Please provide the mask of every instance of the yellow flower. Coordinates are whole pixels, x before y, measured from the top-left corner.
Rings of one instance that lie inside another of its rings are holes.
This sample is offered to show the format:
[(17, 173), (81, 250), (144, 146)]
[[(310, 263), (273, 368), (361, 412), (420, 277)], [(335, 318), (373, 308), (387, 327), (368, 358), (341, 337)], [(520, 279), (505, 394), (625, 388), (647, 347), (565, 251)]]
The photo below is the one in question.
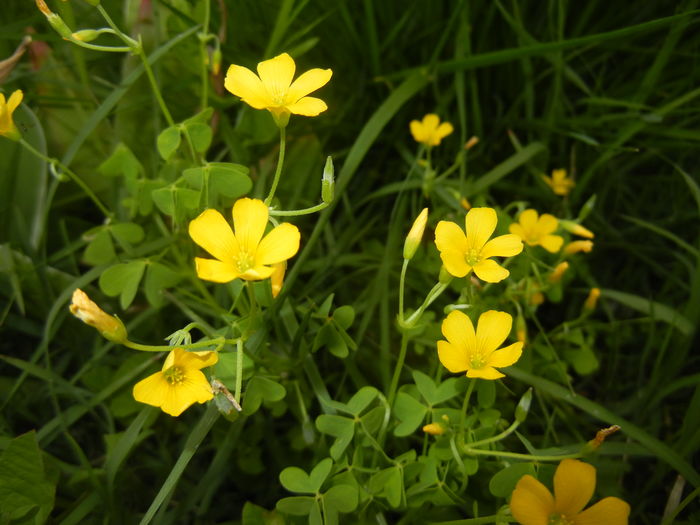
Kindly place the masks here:
[(414, 120), (410, 122), (410, 130), (414, 139), (418, 142), (430, 147), (439, 145), (442, 139), (453, 132), (453, 126), (448, 122), (444, 122), (440, 125), (440, 118), (435, 114), (428, 114), (423, 117), (422, 121)]
[(6, 102), (4, 94), (0, 93), (0, 135), (12, 140), (19, 141), (21, 136), (13, 120), (12, 115), (23, 99), (23, 92), (20, 90), (15, 90)]
[(414, 255), (422, 239), (427, 222), (428, 214), (428, 208), (424, 208), (415, 220), (405, 240), (403, 252), (403, 258), (410, 260)]
[(478, 277), (484, 281), (493, 283), (501, 281), (509, 275), (508, 271), (490, 258), (494, 256), (508, 257), (519, 254), (523, 248), (522, 240), (516, 235), (512, 234), (503, 235), (489, 240), (496, 227), (497, 221), (497, 215), (493, 208), (482, 207), (470, 209), (465, 218), (466, 235), (456, 223), (445, 221), (440, 221), (437, 226), (435, 234), (435, 242), (446, 270), (455, 277), (464, 277), (473, 270)]
[(285, 126), (291, 113), (307, 116), (316, 116), (327, 109), (327, 105), (321, 99), (305, 96), (325, 85), (332, 77), (332, 69), (312, 69), (304, 73), (292, 82), (295, 72), (295, 63), (290, 55), (284, 53), (271, 59), (259, 63), (257, 67), (258, 75), (243, 66), (230, 65), (225, 80), (226, 89), (254, 108), (269, 110), (279, 125)]
[(558, 223), (556, 218), (549, 214), (543, 214), (539, 217), (537, 211), (533, 209), (527, 209), (520, 214), (518, 223), (514, 223), (509, 226), (509, 231), (519, 237), (530, 246), (534, 246), (539, 245), (548, 251), (552, 253), (559, 251), (564, 241), (563, 237), (551, 234), (557, 229)]
[(567, 196), (575, 185), (574, 179), (567, 177), (567, 171), (563, 169), (557, 169), (552, 171), (552, 176), (541, 175), (546, 184), (549, 185), (552, 190), (556, 195), (563, 196)]
[(565, 459), (558, 466), (554, 476), (554, 497), (545, 486), (530, 475), (523, 476), (517, 484), (510, 501), (511, 512), (520, 525), (627, 525), (630, 511), (629, 505), (621, 499), (614, 497), (607, 497), (585, 510), (583, 508), (593, 495), (596, 483), (596, 469), (591, 465), (574, 459)]
[(68, 307), (71, 313), (85, 323), (97, 329), (104, 338), (116, 342), (121, 342), (127, 339), (127, 332), (122, 322), (115, 316), (110, 315), (105, 312), (95, 303), (91, 300), (86, 293), (77, 288), (73, 293), (72, 298), (72, 304)]
[(581, 252), (590, 253), (593, 247), (593, 242), (588, 240), (583, 241), (579, 240), (568, 243), (564, 250), (564, 254), (573, 254)]
[(512, 318), (508, 313), (491, 310), (484, 313), (479, 317), (476, 333), (471, 320), (466, 314), (456, 310), (450, 313), (442, 323), (442, 332), (448, 341), (438, 341), (438, 355), (441, 363), (452, 373), (466, 372), (467, 377), (478, 377), (491, 380), (505, 377), (496, 368), (506, 367), (515, 363), (521, 357), (523, 342), (517, 342), (502, 349), (498, 349), (510, 333), (512, 325)]
[(195, 258), (197, 273), (200, 279), (221, 283), (229, 282), (237, 278), (245, 280), (262, 280), (270, 277), (275, 270), (274, 265), (282, 263), (296, 254), (299, 248), (300, 235), (297, 227), (288, 223), (280, 224), (263, 237), (268, 220), (269, 212), (268, 207), (259, 199), (244, 198), (237, 200), (232, 209), (234, 231), (218, 211), (211, 209), (206, 210), (189, 224), (189, 233), (194, 242), (213, 255), (216, 259)]
[(144, 379), (135, 385), (133, 389), (133, 396), (136, 401), (161, 408), (164, 412), (172, 416), (178, 416), (195, 402), (204, 403), (213, 398), (212, 388), (201, 369), (215, 364), (218, 360), (218, 355), (216, 351), (189, 352), (181, 348), (176, 348), (169, 353), (165, 361), (162, 370)]

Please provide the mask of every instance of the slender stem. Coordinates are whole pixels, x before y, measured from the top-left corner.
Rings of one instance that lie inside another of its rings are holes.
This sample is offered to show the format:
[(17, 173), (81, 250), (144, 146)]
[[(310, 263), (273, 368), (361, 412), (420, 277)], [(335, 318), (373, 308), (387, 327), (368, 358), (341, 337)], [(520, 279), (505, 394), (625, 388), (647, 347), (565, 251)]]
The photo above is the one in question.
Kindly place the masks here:
[(236, 370), (235, 385), (234, 398), (240, 403), (241, 398), (242, 384), (243, 362), (243, 340), (239, 338), (236, 344)]
[(68, 40), (77, 45), (84, 48), (98, 51), (109, 52), (114, 52), (127, 53), (132, 51), (132, 48), (127, 46), (105, 46), (96, 44), (92, 44), (87, 42), (82, 41), (76, 38), (68, 38)]
[(175, 123), (171, 114), (165, 103), (151, 67), (143, 48), (142, 43), (139, 41), (137, 46), (134, 48), (134, 52), (139, 56), (141, 60), (155, 96), (163, 114), (168, 122), (169, 126), (174, 126)]
[[(188, 349), (193, 349), (211, 346), (221, 346), (225, 344), (238, 344), (241, 338), (233, 339), (228, 339), (221, 337), (219, 338), (182, 345), (177, 345), (178, 348)], [(174, 346), (168, 345), (145, 345), (127, 340), (127, 341), (122, 342), (123, 345), (136, 350), (152, 352), (160, 352), (173, 350)]]
[(404, 297), (405, 281), (405, 277), (407, 269), (409, 263), (409, 259), (404, 259), (400, 277), (399, 298), (399, 321), (402, 322), (404, 321)]
[(474, 442), (469, 443), (469, 447), (475, 447), (499, 441), (503, 439), (512, 433), (517, 429), (521, 422), (515, 421), (504, 431), (499, 434), (495, 436)]
[(409, 327), (414, 325), (418, 321), (425, 310), (433, 302), (438, 298), (447, 287), (449, 283), (437, 283), (433, 288), (428, 294), (422, 305), (407, 319), (405, 320), (404, 325)]
[(502, 451), (474, 449), (467, 445), (463, 445), (462, 449), (465, 454), (470, 455), (478, 455), (502, 457), (517, 459), (521, 459), (529, 461), (560, 461), (564, 459), (575, 459), (583, 456), (582, 452), (553, 456), (545, 456), (524, 454)]
[(97, 196), (87, 185), (81, 178), (66, 166), (61, 163), (58, 159), (51, 158), (45, 155), (36, 149), (23, 139), (20, 139), (20, 143), (25, 149), (39, 158), (54, 166), (56, 166), (80, 187), (85, 193), (95, 204), (107, 218), (111, 218), (113, 214), (110, 212)]
[(460, 420), (460, 428), (463, 434), (464, 431), (464, 428), (463, 428), (466, 417), (466, 413), (469, 403), (472, 392), (473, 392), (476, 381), (477, 379), (471, 378), (468, 385), (463, 402), (461, 411)]
[(278, 161), (274, 177), (272, 186), (268, 195), (264, 202), (268, 207), (272, 201), (280, 179), (282, 171), (284, 161), (286, 145), (286, 127), (280, 127), (280, 141), (279, 154)]
[(138, 42), (120, 30), (118, 26), (114, 22), (102, 5), (97, 4), (97, 9), (103, 17), (107, 23), (112, 29), (116, 35), (126, 43), (132, 49), (138, 45)]
[(387, 397), (388, 405), (393, 408), (393, 405), (400, 376), (406, 356), (409, 337), (405, 332), (402, 335), (400, 350), (399, 355), (390, 385)]
[(210, 11), (211, 9), (210, 0), (204, 0), (204, 20), (202, 30), (202, 36), (200, 40), (201, 70), (201, 100), (200, 104), (202, 109), (206, 108), (208, 103), (208, 77), (209, 77), (207, 65), (207, 50), (206, 46), (207, 42), (207, 36), (209, 31), (210, 19)]
[(331, 202), (324, 202), (319, 204), (312, 207), (307, 208), (298, 210), (288, 210), (284, 211), (271, 209), (269, 213), (272, 216), (298, 216), (311, 214), (322, 210), (329, 206)]

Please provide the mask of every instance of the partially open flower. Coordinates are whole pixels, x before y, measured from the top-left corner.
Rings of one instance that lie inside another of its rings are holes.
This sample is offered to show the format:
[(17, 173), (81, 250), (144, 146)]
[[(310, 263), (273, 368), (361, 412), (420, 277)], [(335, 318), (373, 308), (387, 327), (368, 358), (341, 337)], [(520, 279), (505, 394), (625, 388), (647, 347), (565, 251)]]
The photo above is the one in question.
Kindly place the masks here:
[(16, 141), (20, 140), (21, 136), (13, 120), (13, 113), (20, 104), (23, 98), (23, 93), (21, 90), (17, 90), (12, 93), (7, 101), (6, 100), (4, 94), (0, 93), (0, 135), (12, 140)]
[(72, 304), (68, 307), (71, 313), (85, 323), (95, 328), (100, 332), (102, 336), (111, 341), (118, 342), (124, 342), (127, 338), (127, 332), (122, 322), (115, 316), (110, 315), (105, 312), (95, 303), (80, 289), (76, 289), (73, 294), (72, 299)]
[(588, 253), (593, 249), (594, 242), (587, 240), (579, 240), (577, 241), (573, 241), (567, 244), (564, 248), (564, 254), (573, 254), (581, 252)]
[(429, 147), (435, 146), (439, 145), (442, 139), (454, 131), (452, 124), (448, 122), (441, 123), (438, 115), (432, 114), (428, 114), (423, 117), (422, 121), (414, 120), (410, 122), (410, 130), (415, 141), (424, 144)]
[(428, 208), (424, 208), (415, 220), (405, 240), (403, 252), (403, 258), (410, 260), (414, 255), (422, 239), (427, 222), (428, 216)]

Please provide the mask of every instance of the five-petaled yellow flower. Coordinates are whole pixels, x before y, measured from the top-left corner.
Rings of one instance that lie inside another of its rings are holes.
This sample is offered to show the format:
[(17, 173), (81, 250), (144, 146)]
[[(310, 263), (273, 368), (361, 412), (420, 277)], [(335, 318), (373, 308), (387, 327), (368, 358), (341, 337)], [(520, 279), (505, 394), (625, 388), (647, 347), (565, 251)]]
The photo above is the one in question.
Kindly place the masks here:
[(523, 476), (517, 484), (510, 501), (511, 512), (520, 525), (627, 525), (630, 511), (629, 505), (621, 499), (614, 497), (607, 497), (585, 510), (583, 509), (593, 495), (596, 483), (596, 470), (592, 465), (573, 459), (565, 459), (558, 466), (554, 476), (554, 497), (544, 485), (530, 475)]
[(216, 259), (195, 258), (197, 273), (200, 279), (221, 283), (226, 283), (238, 278), (245, 280), (261, 280), (271, 277), (278, 264), (282, 263), (295, 255), (299, 249), (300, 235), (296, 226), (288, 223), (280, 224), (263, 237), (267, 225), (269, 214), (268, 207), (259, 199), (242, 198), (233, 205), (233, 231), (219, 211), (207, 209), (189, 224), (189, 234), (194, 241), (212, 255)]
[(12, 118), (14, 112), (21, 102), (23, 98), (23, 93), (21, 90), (17, 90), (12, 93), (7, 101), (6, 100), (4, 94), (0, 93), (0, 135), (15, 141), (19, 140), (21, 136)]
[(248, 68), (234, 64), (229, 67), (225, 80), (225, 86), (228, 91), (237, 96), (255, 109), (266, 109), (270, 111), (278, 124), (284, 128), (291, 113), (306, 116), (316, 116), (327, 109), (327, 105), (320, 99), (306, 95), (324, 86), (332, 77), (332, 69), (311, 69), (292, 81), (295, 73), (295, 63), (290, 55), (284, 53), (271, 59), (259, 63), (257, 67), (258, 76)]
[(447, 221), (439, 221), (435, 233), (435, 242), (446, 270), (455, 277), (464, 277), (473, 270), (480, 279), (492, 283), (499, 282), (509, 276), (509, 271), (504, 268), (490, 258), (496, 256), (508, 257), (519, 254), (523, 248), (522, 240), (515, 234), (506, 234), (489, 240), (496, 227), (497, 221), (497, 215), (493, 208), (482, 207), (470, 209), (465, 218), (466, 235), (457, 224)]
[(527, 209), (520, 214), (518, 223), (514, 223), (509, 226), (509, 231), (519, 237), (526, 243), (531, 246), (539, 245), (548, 251), (552, 253), (559, 251), (564, 241), (563, 237), (551, 234), (557, 229), (558, 223), (556, 218), (549, 214), (543, 214), (539, 216), (537, 211), (533, 209)]
[(453, 132), (453, 127), (451, 123), (447, 122), (440, 123), (439, 115), (433, 114), (428, 114), (423, 117), (422, 121), (414, 120), (410, 122), (410, 130), (414, 139), (418, 142), (430, 147), (439, 145), (442, 139)]
[(551, 177), (544, 175), (542, 177), (546, 184), (549, 185), (552, 190), (556, 195), (563, 196), (567, 196), (575, 185), (574, 179), (567, 177), (567, 171), (563, 169), (554, 169)]
[(475, 332), (471, 319), (465, 314), (456, 310), (450, 313), (442, 323), (442, 332), (448, 341), (437, 341), (439, 361), (451, 372), (455, 373), (466, 372), (466, 377), (494, 380), (505, 376), (495, 368), (507, 367), (515, 363), (520, 357), (522, 353), (523, 343), (518, 341), (502, 349), (498, 349), (510, 333), (512, 325), (512, 318), (508, 313), (491, 310), (483, 313), (479, 318)]
[(189, 352), (181, 348), (175, 348), (168, 355), (161, 371), (153, 374), (135, 385), (133, 389), (133, 396), (136, 401), (158, 407), (168, 414), (177, 417), (190, 406), (194, 403), (205, 403), (213, 398), (212, 388), (201, 369), (215, 364), (218, 360), (218, 355), (216, 351)]

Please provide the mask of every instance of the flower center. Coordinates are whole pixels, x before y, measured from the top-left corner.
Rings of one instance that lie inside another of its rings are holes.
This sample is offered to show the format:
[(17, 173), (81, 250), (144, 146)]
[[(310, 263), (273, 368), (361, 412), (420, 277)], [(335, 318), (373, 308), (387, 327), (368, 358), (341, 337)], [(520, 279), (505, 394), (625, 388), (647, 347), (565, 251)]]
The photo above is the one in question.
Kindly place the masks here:
[(254, 266), (254, 257), (246, 251), (240, 251), (235, 261), (236, 267), (239, 273), (243, 274)]
[(481, 259), (480, 254), (480, 250), (473, 248), (469, 248), (465, 255), (465, 260), (468, 265), (474, 267)]
[(481, 352), (476, 352), (471, 355), (470, 362), (471, 368), (475, 369), (479, 369), (484, 367), (486, 363), (485, 355)]
[(548, 525), (573, 525), (573, 522), (568, 519), (566, 515), (562, 514), (554, 513), (549, 516)]
[(185, 374), (182, 368), (178, 366), (172, 366), (163, 372), (166, 381), (171, 385), (177, 385), (181, 383), (185, 380)]

